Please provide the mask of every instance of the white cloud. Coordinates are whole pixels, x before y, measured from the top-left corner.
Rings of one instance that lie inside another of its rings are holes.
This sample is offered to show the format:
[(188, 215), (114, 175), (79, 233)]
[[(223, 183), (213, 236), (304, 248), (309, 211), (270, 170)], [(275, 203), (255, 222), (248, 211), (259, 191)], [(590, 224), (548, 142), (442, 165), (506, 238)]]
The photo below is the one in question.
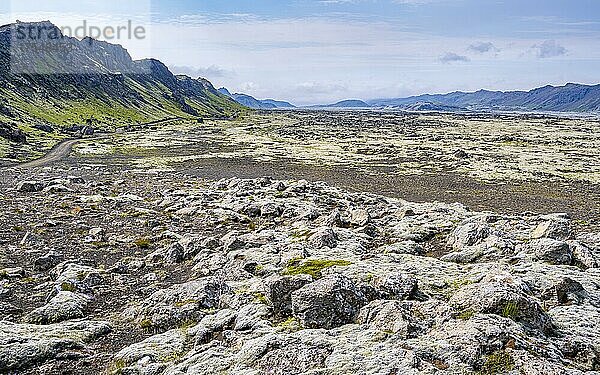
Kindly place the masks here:
[(467, 56), (461, 55), (459, 55), (453, 52), (448, 52), (443, 55), (439, 57), (439, 61), (446, 64), (456, 62), (469, 62), (470, 60)]
[(235, 74), (232, 72), (217, 66), (213, 65), (203, 68), (192, 67), (190, 66), (186, 66), (170, 65), (169, 68), (174, 74), (183, 74), (195, 78), (199, 77), (211, 79), (224, 77), (229, 76)]
[(532, 49), (535, 50), (536, 56), (539, 58), (548, 58), (561, 56), (566, 54), (567, 52), (566, 48), (560, 45), (554, 40), (547, 40), (543, 42), (532, 46)]
[(499, 50), (493, 43), (489, 42), (476, 42), (470, 45), (469, 44), (468, 50), (477, 53), (481, 54), (489, 52), (499, 52)]

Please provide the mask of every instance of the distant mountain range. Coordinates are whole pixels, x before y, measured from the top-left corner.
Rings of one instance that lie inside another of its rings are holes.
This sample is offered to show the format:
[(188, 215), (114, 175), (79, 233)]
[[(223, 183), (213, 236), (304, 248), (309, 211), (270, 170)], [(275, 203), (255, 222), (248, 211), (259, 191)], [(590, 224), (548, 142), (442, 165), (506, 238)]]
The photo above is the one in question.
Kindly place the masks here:
[(255, 109), (269, 109), (288, 108), (286, 109), (296, 108), (295, 106), (288, 102), (269, 99), (260, 100), (246, 94), (236, 93), (232, 94), (227, 88), (223, 87), (217, 90), (222, 94), (230, 97), (239, 103), (247, 107)]
[(369, 104), (361, 100), (353, 99), (348, 99), (350, 100), (345, 100), (337, 102), (333, 104), (323, 105), (316, 105), (308, 107), (309, 108), (364, 108), (371, 107)]
[(366, 108), (383, 108), (413, 110), (448, 111), (459, 111), (464, 110), (487, 111), (491, 110), (506, 111), (518, 111), (529, 112), (533, 111), (546, 112), (600, 112), (600, 85), (586, 85), (570, 83), (563, 86), (546, 86), (528, 91), (496, 91), (480, 90), (476, 92), (454, 92), (446, 94), (423, 95), (401, 98), (368, 100)]
[(406, 108), (419, 103), (429, 103), (435, 106), (445, 106), (454, 109), (477, 110), (535, 111), (574, 112), (600, 112), (600, 85), (586, 85), (570, 83), (563, 86), (546, 86), (528, 91), (509, 91), (505, 92), (481, 90), (476, 92), (454, 92), (447, 94), (423, 95), (404, 98), (372, 100), (368, 102), (370, 107), (387, 107)]
[[(571, 83), (562, 86), (546, 86), (528, 91), (496, 91), (480, 90), (476, 92), (463, 92), (459, 91), (446, 94), (427, 94), (402, 98), (376, 99), (365, 101), (355, 99), (343, 100), (332, 104), (305, 106), (297, 108), (311, 109), (393, 109), (413, 111), (459, 112), (464, 111), (499, 111), (522, 112), (600, 112), (600, 85), (587, 85)], [(239, 103), (251, 108), (262, 109), (289, 109), (297, 107), (285, 101), (267, 100), (258, 100), (246, 94), (231, 94), (225, 87), (218, 90), (223, 94), (231, 97)]]

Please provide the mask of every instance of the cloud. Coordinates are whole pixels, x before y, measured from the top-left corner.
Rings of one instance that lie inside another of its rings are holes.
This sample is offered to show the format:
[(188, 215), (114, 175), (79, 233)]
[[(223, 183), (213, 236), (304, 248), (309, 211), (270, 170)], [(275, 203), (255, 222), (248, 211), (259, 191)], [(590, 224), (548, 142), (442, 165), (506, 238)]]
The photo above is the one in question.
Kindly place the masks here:
[(324, 83), (312, 81), (301, 83), (295, 86), (295, 90), (297, 93), (308, 94), (324, 94), (343, 93), (347, 91), (346, 85), (338, 83)]
[(441, 2), (445, 0), (393, 0), (393, 3), (401, 4), (416, 5), (423, 5), (432, 3), (437, 2)]
[(560, 56), (565, 55), (567, 52), (566, 48), (560, 45), (554, 40), (547, 40), (542, 43), (534, 45), (531, 48), (535, 51), (537, 58), (548, 58)]
[(343, 4), (354, 3), (357, 1), (353, 0), (320, 0), (319, 3), (326, 4)]
[(491, 52), (499, 52), (499, 50), (493, 43), (489, 42), (478, 42), (471, 44), (468, 48), (468, 50), (474, 52), (482, 54), (484, 53)]
[(169, 68), (174, 74), (182, 74), (187, 75), (193, 78), (202, 77), (215, 78), (219, 78), (228, 76), (233, 73), (214, 65), (204, 68), (199, 68), (188, 66), (184, 66), (170, 65)]
[(460, 55), (452, 52), (446, 52), (443, 56), (439, 57), (439, 61), (440, 61), (447, 64), (454, 62), (467, 62), (471, 60), (466, 56)]

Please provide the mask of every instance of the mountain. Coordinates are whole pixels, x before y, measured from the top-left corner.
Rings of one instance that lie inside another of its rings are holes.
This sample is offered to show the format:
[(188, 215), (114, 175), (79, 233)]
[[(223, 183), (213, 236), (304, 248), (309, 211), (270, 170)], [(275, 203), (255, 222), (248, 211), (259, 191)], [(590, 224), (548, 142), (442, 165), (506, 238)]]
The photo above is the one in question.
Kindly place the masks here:
[(361, 100), (353, 99), (349, 99), (351, 100), (345, 100), (337, 102), (333, 104), (321, 105), (316, 105), (308, 107), (309, 108), (318, 108), (322, 109), (333, 108), (367, 108), (371, 107), (371, 105)]
[[(31, 23), (18, 23), (0, 26), (0, 123), (18, 124), (26, 130), (31, 130), (35, 124), (51, 124), (61, 128), (77, 124), (86, 124), (101, 127), (116, 126), (147, 122), (174, 117), (193, 118), (200, 116), (231, 116), (244, 110), (242, 106), (216, 90), (208, 80), (172, 74), (162, 62), (152, 59), (135, 61), (122, 46), (87, 38), (81, 40), (63, 35), (58, 27), (48, 21)], [(22, 30), (36, 30), (35, 38), (29, 37)]]
[(439, 106), (446, 110), (491, 110), (557, 112), (600, 112), (600, 85), (586, 85), (569, 83), (563, 86), (546, 86), (528, 91), (496, 91), (480, 90), (476, 92), (454, 92), (446, 94), (422, 95), (405, 98), (385, 99), (380, 99), (368, 101), (371, 106), (404, 109), (409, 109), (420, 103), (428, 103), (432, 106)]
[(218, 89), (221, 94), (226, 95), (232, 98), (237, 102), (241, 104), (250, 108), (257, 109), (266, 109), (289, 108), (295, 108), (295, 106), (288, 102), (269, 99), (260, 100), (253, 97), (249, 95), (237, 93), (231, 94), (227, 88), (223, 87)]
[(260, 102), (266, 105), (271, 105), (276, 107), (277, 108), (295, 108), (297, 107), (288, 102), (271, 99), (262, 99), (264, 100), (260, 100)]
[(352, 99), (354, 100), (344, 100), (327, 106), (327, 107), (340, 108), (367, 108), (371, 106), (364, 101)]
[(436, 104), (429, 102), (417, 102), (412, 104), (407, 104), (403, 106), (403, 109), (408, 111), (425, 112), (459, 112), (464, 110), (463, 108), (452, 106), (442, 105)]

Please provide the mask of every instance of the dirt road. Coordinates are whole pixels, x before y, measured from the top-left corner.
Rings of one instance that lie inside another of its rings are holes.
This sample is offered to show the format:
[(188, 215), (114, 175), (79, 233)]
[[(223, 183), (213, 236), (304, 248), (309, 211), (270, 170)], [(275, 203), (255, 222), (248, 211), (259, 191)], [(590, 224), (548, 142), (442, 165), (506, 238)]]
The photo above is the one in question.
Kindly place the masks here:
[(52, 148), (46, 155), (41, 158), (14, 166), (14, 168), (31, 168), (43, 166), (60, 160), (69, 155), (71, 151), (73, 146), (79, 142), (83, 141), (85, 139), (71, 139), (63, 141)]
[[(43, 166), (59, 161), (69, 155), (72, 150), (73, 146), (80, 142), (87, 140), (96, 140), (105, 138), (107, 136), (100, 136), (91, 138), (72, 139), (64, 140), (56, 145), (44, 156), (38, 159), (32, 161), (10, 166), (8, 167), (17, 168), (31, 168)], [(180, 120), (183, 118), (177, 117), (173, 118), (165, 119), (146, 123), (133, 125), (135, 127), (141, 127), (151, 125), (157, 125)]]

